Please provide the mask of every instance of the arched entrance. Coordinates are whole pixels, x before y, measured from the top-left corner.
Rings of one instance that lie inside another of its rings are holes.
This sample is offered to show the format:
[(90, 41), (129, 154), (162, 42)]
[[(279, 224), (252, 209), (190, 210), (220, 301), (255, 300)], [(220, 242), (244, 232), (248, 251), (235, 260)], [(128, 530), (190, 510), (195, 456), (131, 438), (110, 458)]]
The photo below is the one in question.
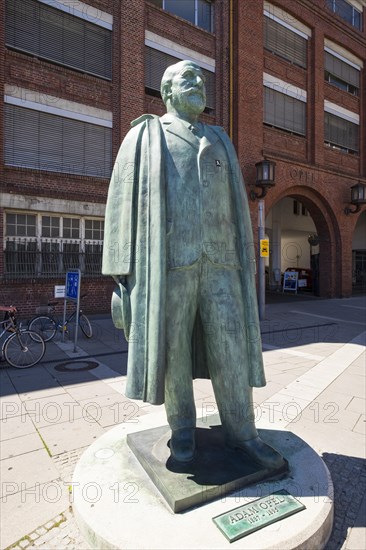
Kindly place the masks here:
[(267, 289), (282, 289), (283, 272), (288, 268), (299, 269), (299, 291), (311, 293), (323, 297), (332, 297), (341, 295), (341, 271), (338, 267), (341, 263), (341, 242), (337, 221), (331, 209), (322, 196), (312, 189), (304, 186), (298, 186), (285, 190), (287, 191), (273, 200), (272, 204), (267, 204), (266, 232), (270, 240), (270, 257), (267, 268)]

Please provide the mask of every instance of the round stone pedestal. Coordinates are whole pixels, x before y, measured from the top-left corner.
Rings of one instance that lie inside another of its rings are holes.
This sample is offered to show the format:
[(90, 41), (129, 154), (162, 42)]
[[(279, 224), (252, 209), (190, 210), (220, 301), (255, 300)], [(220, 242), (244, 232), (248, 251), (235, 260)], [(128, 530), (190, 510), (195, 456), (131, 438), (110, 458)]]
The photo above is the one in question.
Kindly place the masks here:
[[(318, 454), (302, 440), (289, 431), (261, 430), (260, 436), (287, 458), (291, 471), (281, 480), (262, 482), (227, 495), (223, 494), (218, 499), (182, 513), (174, 514), (126, 443), (127, 434), (161, 426), (166, 423), (165, 416), (157, 413), (138, 418), (138, 423), (120, 424), (104, 434), (85, 451), (76, 467), (73, 480), (73, 508), (80, 530), (92, 548), (125, 550), (130, 549), (160, 550), (165, 549), (218, 549), (283, 550), (313, 548), (322, 549), (330, 536), (333, 522), (333, 488), (329, 472)], [(231, 544), (213, 522), (212, 518), (282, 489), (286, 490), (307, 507), (298, 513), (271, 524), (238, 540)]]

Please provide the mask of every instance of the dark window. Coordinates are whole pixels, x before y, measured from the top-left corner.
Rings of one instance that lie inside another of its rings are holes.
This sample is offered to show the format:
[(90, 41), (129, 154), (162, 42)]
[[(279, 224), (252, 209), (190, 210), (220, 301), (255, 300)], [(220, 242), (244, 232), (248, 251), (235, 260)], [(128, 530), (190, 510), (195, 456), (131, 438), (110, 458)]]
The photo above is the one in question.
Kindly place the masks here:
[(38, 258), (37, 249), (37, 241), (25, 240), (16, 239), (18, 240), (10, 240), (5, 242), (4, 258), (5, 262), (5, 276), (11, 276), (16, 277), (20, 276), (27, 277), (34, 277), (37, 272), (37, 262)]
[(353, 289), (360, 291), (364, 293), (366, 292), (366, 249), (357, 249), (352, 251), (352, 283)]
[(85, 220), (85, 239), (97, 240), (101, 240), (102, 241), (104, 237), (104, 221), (99, 220), (89, 219), (90, 220)]
[(353, 6), (344, 0), (326, 0), (327, 5), (330, 10), (338, 15), (345, 21), (359, 30), (362, 30), (362, 13)]
[(63, 237), (69, 239), (79, 239), (80, 237), (80, 220), (77, 218), (64, 218), (63, 221)]
[(85, 264), (85, 272), (90, 275), (100, 275), (102, 266), (102, 244), (85, 244), (85, 254), (84, 258)]
[(6, 45), (11, 47), (72, 68), (110, 80), (112, 76), (112, 34), (109, 30), (41, 3), (35, 0), (6, 0)]
[(14, 236), (31, 237), (36, 236), (36, 216), (29, 214), (19, 214), (16, 213), (7, 215), (6, 234), (8, 236)]
[(63, 247), (63, 253), (62, 257), (63, 261), (63, 267), (66, 272), (69, 269), (77, 269), (81, 267), (80, 243), (75, 243), (63, 242), (62, 249)]
[(308, 216), (309, 214), (308, 210), (306, 208), (303, 204), (296, 200), (294, 200), (293, 203), (293, 213), (296, 215)]
[(295, 134), (306, 135), (306, 103), (267, 87), (264, 87), (264, 123), (268, 125), (288, 131)]
[(264, 18), (264, 47), (273, 53), (301, 67), (306, 68), (307, 66), (307, 40), (303, 37), (270, 18), (266, 16)]
[(50, 276), (59, 274), (62, 269), (62, 264), (60, 264), (61, 259), (60, 254), (60, 242), (41, 242), (41, 272), (43, 276)]
[[(182, 60), (153, 48), (146, 46), (145, 51), (145, 86), (147, 93), (160, 97), (160, 90), (161, 80), (164, 72), (167, 67)], [(206, 107), (205, 112), (212, 112), (215, 108), (215, 73), (202, 68), (202, 73), (204, 74), (206, 81)]]
[(335, 86), (354, 95), (359, 95), (360, 71), (328, 52), (325, 52), (325, 80)]
[(60, 218), (56, 217), (46, 216), (42, 216), (42, 237), (56, 238), (60, 236)]
[(348, 153), (358, 154), (359, 148), (359, 126), (356, 124), (327, 112), (325, 112), (325, 143), (330, 146)]
[(193, 24), (210, 32), (213, 32), (213, 7), (212, 3), (206, 0), (150, 0), (152, 3), (161, 8), (192, 23)]
[(5, 104), (5, 164), (50, 171), (101, 177), (110, 177), (112, 167), (111, 138), (111, 129), (26, 108)]

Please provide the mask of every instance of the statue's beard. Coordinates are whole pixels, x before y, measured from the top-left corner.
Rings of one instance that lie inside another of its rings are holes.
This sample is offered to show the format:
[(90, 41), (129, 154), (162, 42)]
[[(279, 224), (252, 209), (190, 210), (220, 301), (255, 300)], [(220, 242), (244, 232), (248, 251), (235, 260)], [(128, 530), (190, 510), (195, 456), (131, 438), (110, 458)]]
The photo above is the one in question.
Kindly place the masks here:
[(206, 103), (206, 99), (204, 91), (192, 89), (191, 90), (180, 92), (182, 91), (176, 91), (173, 96), (171, 102), (172, 106), (178, 111), (186, 112), (190, 112), (194, 114), (200, 114), (204, 111)]

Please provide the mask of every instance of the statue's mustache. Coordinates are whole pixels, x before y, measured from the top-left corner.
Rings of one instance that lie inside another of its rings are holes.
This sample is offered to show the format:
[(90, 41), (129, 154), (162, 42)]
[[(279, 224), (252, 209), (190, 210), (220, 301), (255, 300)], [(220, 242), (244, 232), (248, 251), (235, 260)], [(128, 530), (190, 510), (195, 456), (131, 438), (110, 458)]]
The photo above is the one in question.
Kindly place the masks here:
[(203, 89), (198, 87), (193, 87), (187, 90), (184, 90), (182, 93), (182, 95), (188, 95), (199, 94), (203, 97), (205, 95)]

